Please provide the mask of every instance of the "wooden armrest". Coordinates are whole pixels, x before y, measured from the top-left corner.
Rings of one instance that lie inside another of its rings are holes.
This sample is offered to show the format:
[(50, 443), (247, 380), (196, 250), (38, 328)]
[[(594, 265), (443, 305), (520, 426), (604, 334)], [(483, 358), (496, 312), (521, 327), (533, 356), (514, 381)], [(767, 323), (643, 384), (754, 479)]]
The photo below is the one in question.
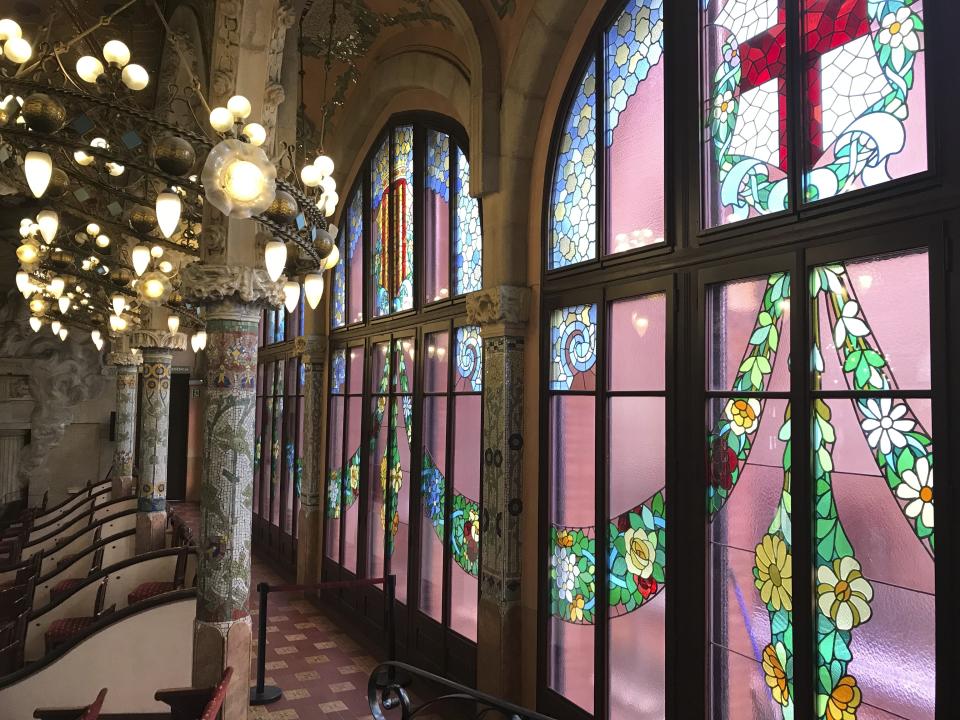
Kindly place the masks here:
[(158, 690), (155, 694), (155, 700), (165, 703), (170, 707), (173, 720), (198, 720), (203, 713), (205, 707), (215, 691), (215, 688), (178, 688), (176, 689), (166, 689)]
[(34, 711), (33, 716), (39, 720), (76, 720), (81, 717), (87, 711), (87, 706), (82, 707), (66, 708), (39, 708)]

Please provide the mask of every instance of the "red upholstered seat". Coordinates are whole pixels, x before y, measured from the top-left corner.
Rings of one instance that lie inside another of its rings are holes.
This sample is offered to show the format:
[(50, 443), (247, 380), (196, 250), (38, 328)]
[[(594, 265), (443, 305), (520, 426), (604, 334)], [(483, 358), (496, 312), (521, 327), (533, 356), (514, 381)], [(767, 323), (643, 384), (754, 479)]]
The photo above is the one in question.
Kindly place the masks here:
[(84, 579), (80, 578), (70, 578), (61, 581), (52, 587), (50, 591), (50, 598), (52, 603), (57, 596), (68, 594), (84, 583)]
[(176, 583), (172, 582), (146, 582), (136, 587), (133, 591), (128, 594), (128, 605), (159, 595), (163, 593), (172, 591), (177, 588)]
[(47, 653), (57, 646), (69, 640), (94, 623), (98, 619), (94, 617), (73, 617), (71, 618), (65, 618), (54, 621), (48, 628), (45, 634), (45, 641)]

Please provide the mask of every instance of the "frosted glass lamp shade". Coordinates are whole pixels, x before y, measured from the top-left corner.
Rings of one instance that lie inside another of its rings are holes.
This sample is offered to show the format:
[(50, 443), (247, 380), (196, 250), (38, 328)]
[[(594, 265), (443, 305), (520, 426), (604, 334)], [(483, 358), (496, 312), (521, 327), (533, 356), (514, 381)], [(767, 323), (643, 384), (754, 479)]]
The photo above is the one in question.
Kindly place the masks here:
[(58, 335), (61, 329), (62, 325), (60, 321), (55, 320), (51, 322), (51, 329), (54, 335)]
[(229, 217), (243, 219), (263, 213), (270, 207), (276, 197), (276, 168), (261, 148), (237, 139), (228, 139), (218, 143), (209, 153), (200, 177), (209, 203)]
[(17, 22), (11, 19), (5, 18), (0, 20), (0, 41), (6, 41), (13, 38), (18, 38), (22, 37), (22, 29)]
[(138, 276), (142, 275), (148, 267), (150, 262), (150, 248), (142, 244), (134, 247), (131, 253), (131, 260), (135, 271)]
[(310, 187), (316, 187), (321, 184), (323, 177), (322, 175), (315, 165), (305, 165), (301, 171), (301, 179), (305, 186)]
[(103, 46), (103, 55), (105, 60), (109, 63), (122, 67), (126, 66), (129, 62), (131, 57), (129, 48), (122, 41), (116, 40), (110, 40)]
[(37, 222), (39, 226), (42, 237), (48, 243), (52, 242), (56, 235), (59, 224), (59, 218), (57, 213), (52, 210), (44, 210), (37, 214)]
[(111, 299), (112, 307), (114, 312), (116, 316), (120, 316), (123, 312), (126, 307), (126, 299), (123, 295), (119, 294), (114, 294)]
[(158, 194), (156, 201), (156, 216), (158, 225), (164, 237), (169, 238), (174, 234), (179, 224), (182, 209), (180, 197), (175, 193), (168, 190)]
[(216, 107), (210, 112), (209, 120), (212, 128), (218, 132), (224, 133), (230, 130), (234, 123), (234, 119), (233, 115), (227, 108), (221, 107)]
[(320, 172), (321, 176), (326, 177), (330, 176), (334, 171), (334, 161), (328, 155), (320, 155), (315, 159), (314, 164)]
[(76, 71), (78, 76), (84, 81), (88, 83), (95, 83), (104, 71), (104, 66), (98, 59), (92, 56), (84, 56), (79, 58), (76, 64)]
[(294, 281), (287, 281), (284, 285), (283, 289), (284, 297), (284, 303), (288, 313), (293, 313), (296, 309), (299, 303), (300, 295), (300, 287), (298, 282)]
[(92, 340), (98, 351), (102, 350), (103, 344), (103, 340), (99, 337), (95, 337), (97, 338), (92, 338)]
[(59, 277), (54, 277), (48, 285), (47, 289), (54, 298), (60, 298), (65, 288), (65, 282), (63, 278)]
[(35, 316), (30, 316), (29, 322), (31, 329), (36, 333), (41, 329), (43, 324), (41, 319)]
[(260, 123), (250, 123), (243, 127), (243, 134), (249, 141), (253, 145), (257, 147), (262, 146), (266, 139), (266, 130)]
[(285, 267), (287, 256), (287, 249), (285, 243), (276, 240), (267, 242), (265, 250), (265, 266), (271, 281), (276, 282), (283, 273)]
[(333, 245), (330, 253), (325, 260), (325, 269), (333, 269), (338, 263), (340, 259), (340, 253), (339, 249), (337, 245)]
[(324, 286), (324, 281), (322, 275), (314, 273), (306, 275), (304, 282), (304, 289), (307, 301), (311, 309), (316, 309), (322, 297)]
[(168, 330), (173, 334), (178, 333), (180, 324), (180, 320), (179, 316), (175, 315), (170, 315), (167, 320)]
[(70, 298), (65, 296), (61, 296), (58, 300), (58, 306), (61, 314), (66, 314), (70, 308), (71, 302)]
[(252, 109), (250, 101), (242, 95), (237, 95), (230, 98), (227, 103), (227, 108), (231, 113), (235, 119), (240, 120), (246, 119), (251, 113)]
[(3, 52), (7, 59), (14, 63), (19, 64), (27, 62), (32, 57), (32, 49), (29, 43), (22, 38), (11, 38), (4, 43)]
[(16, 284), (18, 291), (26, 297), (32, 288), (32, 284), (28, 273), (24, 271), (20, 271), (16, 273)]
[(25, 155), (24, 166), (24, 170), (27, 182), (30, 189), (34, 196), (38, 198), (44, 194), (49, 184), (52, 175), (53, 165), (50, 155), (41, 151), (30, 151)]
[(130, 90), (137, 91), (145, 89), (149, 83), (149, 75), (145, 68), (137, 64), (130, 64), (123, 68), (121, 76), (122, 81)]
[(65, 341), (68, 335), (68, 329), (62, 326), (58, 333), (59, 337), (61, 341)]

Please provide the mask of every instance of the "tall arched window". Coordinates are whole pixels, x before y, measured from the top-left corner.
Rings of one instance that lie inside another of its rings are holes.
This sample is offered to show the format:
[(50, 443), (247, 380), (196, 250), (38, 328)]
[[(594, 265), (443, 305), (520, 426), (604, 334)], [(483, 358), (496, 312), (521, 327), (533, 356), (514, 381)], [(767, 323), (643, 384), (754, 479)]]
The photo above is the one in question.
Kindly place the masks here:
[[(335, 269), (331, 319), (332, 333), (331, 393), (327, 442), (325, 577), (378, 577), (389, 572), (397, 576), (398, 621), (412, 656), (436, 668), (472, 680), (475, 655), (478, 591), (482, 364), (479, 328), (465, 324), (465, 294), (481, 288), (482, 244), (479, 202), (471, 196), (465, 138), (461, 129), (446, 119), (426, 114), (395, 117), (377, 138), (350, 191), (337, 242), (344, 261)], [(377, 588), (359, 593), (344, 592), (344, 601), (379, 624), (382, 593)]]
[[(946, 717), (950, 711), (936, 691), (954, 650), (944, 639), (953, 622), (943, 577), (956, 560), (944, 539), (954, 500), (932, 481), (949, 473), (946, 366), (947, 274), (943, 269), (946, 219), (913, 184), (891, 182), (927, 170), (927, 116), (924, 93), (925, 43), (922, 2), (708, 0), (695, 24), (658, 0), (617, 1), (597, 20), (557, 116), (545, 195), (541, 316), (541, 503), (539, 708), (560, 718), (834, 719)], [(707, 98), (705, 175), (678, 173), (665, 185), (663, 166), (694, 167), (686, 147), (663, 142), (662, 128), (687, 127), (689, 88), (698, 76)], [(659, 144), (636, 161), (630, 127), (658, 132)], [(703, 60), (660, 76), (664, 49)], [(789, 222), (736, 222), (785, 208), (796, 212)], [(669, 221), (695, 216), (703, 208), (704, 224)], [(830, 197), (857, 190), (856, 204)], [(792, 36), (802, 42), (802, 53), (788, 52)], [(883, 197), (866, 189), (887, 183)], [(714, 226), (729, 223), (716, 243)]]

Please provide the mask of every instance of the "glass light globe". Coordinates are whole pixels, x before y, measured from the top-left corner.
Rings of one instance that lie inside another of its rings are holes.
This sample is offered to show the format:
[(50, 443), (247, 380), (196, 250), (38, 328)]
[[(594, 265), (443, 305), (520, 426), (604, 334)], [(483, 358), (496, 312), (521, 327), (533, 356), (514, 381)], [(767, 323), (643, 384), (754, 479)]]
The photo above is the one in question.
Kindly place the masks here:
[(271, 281), (276, 282), (283, 273), (285, 267), (287, 256), (287, 249), (285, 243), (274, 240), (267, 243), (265, 249), (265, 265)]
[(32, 55), (32, 49), (28, 41), (21, 38), (10, 38), (4, 44), (3, 51), (8, 60), (14, 63), (21, 64), (27, 62)]
[(110, 315), (109, 320), (110, 328), (115, 332), (121, 332), (126, 329), (127, 325), (127, 321), (123, 318), (117, 315)]
[(95, 158), (91, 155), (82, 150), (78, 150), (74, 152), (74, 159), (77, 164), (83, 166), (88, 166), (94, 162)]
[(242, 120), (248, 117), (252, 110), (251, 104), (248, 99), (241, 95), (235, 95), (228, 100), (227, 104), (227, 108), (236, 120)]
[(68, 335), (68, 330), (66, 327), (62, 327), (59, 331), (58, 334), (61, 341), (65, 341)]
[(76, 64), (76, 71), (78, 76), (87, 83), (95, 83), (104, 71), (104, 66), (98, 59), (92, 56), (84, 56), (79, 58)]
[(56, 235), (59, 224), (59, 215), (54, 211), (49, 209), (40, 211), (37, 216), (37, 222), (40, 228), (40, 232), (45, 241), (51, 242)]
[(42, 327), (43, 323), (40, 318), (35, 316), (31, 316), (29, 320), (30, 327), (35, 333), (39, 331)]
[(164, 252), (163, 248), (158, 245), (153, 245), (150, 250), (151, 257), (158, 259), (163, 256)]
[(316, 309), (322, 297), (324, 286), (324, 281), (322, 275), (314, 273), (306, 275), (304, 282), (304, 289), (307, 301), (311, 309)]
[(135, 271), (138, 276), (142, 275), (146, 270), (150, 262), (150, 249), (145, 245), (140, 244), (134, 247), (131, 253), (131, 260)]
[(284, 299), (284, 303), (288, 313), (293, 313), (296, 309), (299, 303), (300, 295), (300, 287), (298, 282), (290, 280), (285, 283), (283, 289)]
[(259, 147), (266, 141), (266, 130), (260, 123), (249, 123), (243, 127), (242, 134), (249, 140), (250, 144)]
[(18, 23), (11, 19), (5, 18), (0, 20), (0, 41), (6, 41), (12, 38), (17, 38), (22, 37), (22, 30)]
[(336, 203), (328, 198), (325, 203), (323, 208), (323, 212), (325, 217), (332, 217), (336, 210)]
[(90, 146), (95, 148), (104, 150), (109, 149), (109, 144), (103, 137), (97, 137), (90, 141)]
[(126, 307), (126, 300), (125, 296), (118, 294), (114, 294), (111, 298), (112, 307), (116, 315), (120, 316)]
[(336, 182), (334, 178), (330, 176), (324, 176), (320, 183), (320, 186), (325, 193), (329, 194), (335, 192), (337, 186)]
[(155, 211), (157, 222), (162, 234), (166, 238), (170, 238), (177, 229), (180, 219), (182, 207), (180, 197), (174, 192), (167, 190), (157, 195)]
[(16, 273), (16, 285), (18, 290), (22, 293), (28, 292), (32, 285), (29, 274), (23, 270)]
[(227, 193), (240, 202), (247, 203), (252, 201), (263, 192), (265, 181), (263, 174), (257, 165), (247, 160), (236, 159), (225, 168), (225, 180), (224, 185)]
[(39, 295), (35, 295), (30, 301), (28, 306), (32, 313), (37, 314), (42, 314), (46, 309), (46, 305), (41, 296)]
[(130, 51), (126, 44), (118, 40), (110, 40), (103, 46), (103, 55), (105, 60), (120, 67), (126, 66), (130, 60)]
[(102, 350), (103, 345), (103, 341), (101, 338), (97, 337), (98, 338), (92, 338), (92, 340), (98, 351)]
[(125, 166), (121, 164), (112, 162), (105, 163), (105, 167), (110, 175), (114, 177), (118, 177), (125, 172)]
[(167, 323), (170, 333), (175, 334), (178, 332), (180, 324), (180, 320), (179, 316), (172, 314), (168, 316)]
[(218, 132), (224, 133), (230, 130), (234, 123), (234, 116), (227, 108), (221, 107), (216, 107), (211, 111), (209, 119), (212, 128)]
[(300, 175), (305, 186), (310, 187), (315, 187), (319, 186), (323, 178), (322, 174), (319, 170), (316, 165), (307, 165), (302, 168)]
[(97, 236), (95, 241), (97, 246), (102, 248), (106, 248), (110, 245), (111, 239), (106, 234), (102, 234)]
[(95, 329), (90, 332), (90, 336), (93, 341), (96, 342), (96, 341), (101, 339), (101, 334), (100, 330), (96, 329)]
[(30, 189), (34, 196), (38, 198), (42, 196), (47, 188), (52, 174), (53, 166), (50, 155), (41, 151), (29, 151), (26, 155), (24, 161), (24, 170), (27, 182)]
[(48, 292), (56, 298), (60, 298), (65, 288), (65, 282), (63, 278), (59, 277), (54, 277), (49, 283), (47, 288)]
[(63, 296), (58, 299), (58, 306), (61, 314), (66, 314), (71, 306), (71, 298)]
[(320, 172), (322, 176), (330, 176), (334, 171), (334, 161), (328, 155), (320, 155), (315, 159), (314, 164)]
[(196, 343), (195, 351), (203, 350), (205, 348), (207, 340), (207, 335), (204, 330), (200, 330), (193, 336)]
[(152, 300), (156, 300), (160, 298), (165, 294), (166, 288), (164, 282), (158, 277), (154, 276), (150, 276), (142, 283), (142, 291), (145, 296)]
[(92, 237), (98, 236), (100, 232), (100, 226), (96, 223), (88, 223), (85, 229), (88, 235)]
[(161, 271), (169, 275), (173, 270), (173, 265), (169, 260), (164, 260), (160, 262), (158, 266)]
[(147, 87), (149, 83), (149, 75), (145, 68), (137, 64), (130, 64), (123, 68), (121, 76), (122, 81), (130, 90), (139, 91)]
[(51, 321), (51, 329), (54, 335), (58, 335), (62, 326), (61, 322), (57, 320)]
[(337, 245), (333, 245), (332, 249), (330, 253), (325, 260), (325, 268), (330, 269), (334, 268), (340, 260), (340, 253), (339, 249)]

